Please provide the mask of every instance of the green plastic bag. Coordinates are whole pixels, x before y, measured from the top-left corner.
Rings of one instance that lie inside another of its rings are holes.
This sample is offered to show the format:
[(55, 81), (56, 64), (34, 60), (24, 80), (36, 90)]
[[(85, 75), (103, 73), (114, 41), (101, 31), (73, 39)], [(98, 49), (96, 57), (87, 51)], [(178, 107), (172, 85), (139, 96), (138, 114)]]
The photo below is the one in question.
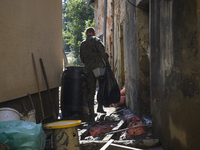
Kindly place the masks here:
[(4, 142), (6, 144), (13, 150), (42, 150), (45, 148), (46, 136), (42, 128), (42, 124), (36, 124), (32, 122), (23, 121), (19, 120), (15, 120), (17, 121), (6, 121), (0, 122), (0, 142)]

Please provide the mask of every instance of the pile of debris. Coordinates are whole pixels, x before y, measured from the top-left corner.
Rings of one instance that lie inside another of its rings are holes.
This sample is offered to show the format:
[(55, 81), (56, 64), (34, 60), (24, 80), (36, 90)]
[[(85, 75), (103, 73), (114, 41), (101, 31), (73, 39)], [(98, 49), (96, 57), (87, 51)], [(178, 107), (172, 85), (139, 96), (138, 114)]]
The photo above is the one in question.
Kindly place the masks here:
[[(99, 150), (99, 149), (103, 150), (107, 149), (107, 150), (115, 148), (115, 150), (122, 149), (132, 149), (139, 150), (139, 148), (151, 150), (163, 150), (159, 143), (159, 140), (152, 136), (152, 120), (148, 117), (144, 117), (140, 118), (132, 113), (129, 109), (125, 107), (125, 86), (120, 92), (121, 99), (119, 103), (110, 105), (110, 107), (103, 107), (107, 114), (101, 113), (97, 113), (97, 117), (95, 118), (95, 122), (83, 122), (79, 125), (77, 127), (79, 139), (80, 149), (83, 150)], [(45, 149), (51, 148), (51, 132), (45, 129), (46, 137), (46, 145)], [(97, 111), (97, 100), (95, 100), (95, 105), (94, 107)]]
[[(92, 123), (84, 122), (79, 126), (78, 125), (79, 140), (82, 150), (99, 149), (103, 147), (105, 148), (103, 149), (109, 149), (109, 144), (111, 149), (113, 149), (113, 146), (117, 147), (115, 149), (119, 148), (136, 147), (141, 148), (145, 148), (154, 147), (159, 145), (159, 140), (153, 137), (151, 130), (152, 128), (152, 121), (148, 118), (143, 117), (142, 119), (141, 119), (136, 116), (128, 109), (124, 107), (117, 107), (112, 113), (108, 113), (108, 115), (98, 115), (95, 122)], [(105, 109), (108, 111), (109, 108)]]

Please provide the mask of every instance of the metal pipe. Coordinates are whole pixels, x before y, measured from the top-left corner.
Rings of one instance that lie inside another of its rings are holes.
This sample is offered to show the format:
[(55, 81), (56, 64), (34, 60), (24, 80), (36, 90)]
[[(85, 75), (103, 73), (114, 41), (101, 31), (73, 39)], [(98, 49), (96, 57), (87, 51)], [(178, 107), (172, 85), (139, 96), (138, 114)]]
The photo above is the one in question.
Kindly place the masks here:
[(103, 31), (103, 41), (105, 48), (106, 51), (106, 32), (107, 18), (107, 0), (104, 0), (104, 18)]

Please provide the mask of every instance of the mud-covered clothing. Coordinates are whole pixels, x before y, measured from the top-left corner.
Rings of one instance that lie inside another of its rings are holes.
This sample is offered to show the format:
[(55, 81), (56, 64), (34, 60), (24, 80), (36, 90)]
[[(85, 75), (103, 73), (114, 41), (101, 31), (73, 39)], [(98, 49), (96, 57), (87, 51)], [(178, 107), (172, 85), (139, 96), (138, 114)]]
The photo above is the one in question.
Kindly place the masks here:
[(88, 35), (90, 36), (87, 36), (86, 40), (85, 40), (81, 43), (80, 50), (80, 57), (82, 62), (85, 66), (85, 69), (86, 73), (91, 71), (96, 68), (100, 67), (101, 68), (105, 66), (105, 65), (102, 60), (102, 57), (106, 64), (107, 62), (108, 64), (108, 55), (105, 51), (105, 48), (103, 44), (100, 39), (94, 36)]
[(105, 51), (105, 48), (103, 44), (100, 40), (100, 39), (94, 36), (89, 35), (81, 44), (80, 49), (80, 56), (81, 60), (85, 67), (86, 76), (87, 82), (87, 90), (86, 99), (88, 103), (88, 106), (90, 115), (93, 115), (94, 113), (94, 97), (96, 89), (96, 80), (97, 80), (92, 70), (99, 67), (101, 68), (105, 67), (103, 60), (108, 64), (108, 55)]

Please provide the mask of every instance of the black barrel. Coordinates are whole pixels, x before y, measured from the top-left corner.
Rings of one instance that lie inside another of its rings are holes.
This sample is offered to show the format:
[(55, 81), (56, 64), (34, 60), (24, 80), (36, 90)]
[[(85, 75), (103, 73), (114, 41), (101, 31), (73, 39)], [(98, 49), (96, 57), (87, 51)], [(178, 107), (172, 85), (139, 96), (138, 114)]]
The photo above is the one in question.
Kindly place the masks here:
[(84, 97), (84, 91), (86, 84), (86, 79), (84, 69), (83, 67), (70, 66), (66, 68), (66, 69), (63, 73), (62, 79), (61, 98), (61, 105), (62, 117), (64, 118), (74, 114), (78, 114), (80, 115), (82, 108), (82, 104)]

